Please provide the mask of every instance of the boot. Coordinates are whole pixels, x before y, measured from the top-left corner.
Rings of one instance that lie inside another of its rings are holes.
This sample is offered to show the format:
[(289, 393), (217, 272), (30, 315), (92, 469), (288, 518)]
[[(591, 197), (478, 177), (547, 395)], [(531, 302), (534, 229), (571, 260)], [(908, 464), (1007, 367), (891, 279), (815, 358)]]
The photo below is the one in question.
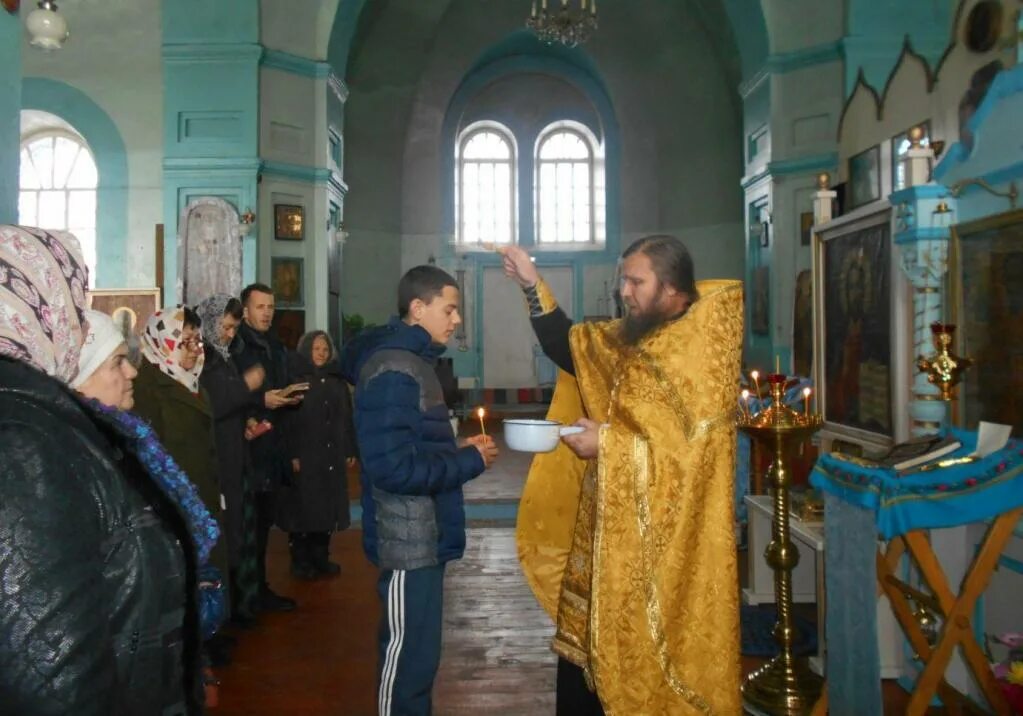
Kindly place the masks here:
[(291, 555), (291, 574), (298, 579), (305, 580), (313, 580), (319, 575), (309, 554), (313, 546), (308, 533), (291, 533), (289, 543)]
[(329, 545), (331, 533), (327, 532), (320, 533), (310, 533), (309, 538), (310, 550), (309, 554), (312, 567), (320, 576), (331, 577), (338, 576), (341, 571), (341, 567), (337, 564), (329, 560)]

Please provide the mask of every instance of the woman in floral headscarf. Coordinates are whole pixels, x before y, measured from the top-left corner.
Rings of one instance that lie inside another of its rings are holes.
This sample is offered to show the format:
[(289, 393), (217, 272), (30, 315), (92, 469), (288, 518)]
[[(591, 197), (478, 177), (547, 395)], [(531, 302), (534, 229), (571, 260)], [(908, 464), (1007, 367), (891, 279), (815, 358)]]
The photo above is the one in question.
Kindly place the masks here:
[(0, 569), (4, 576), (4, 603), (0, 613), (0, 691), (4, 713), (142, 714), (201, 714), (202, 693), (198, 676), (197, 551), (216, 538), (215, 530), (194, 543), (177, 496), (168, 493), (132, 425), (119, 419), (118, 412), (74, 394), (66, 384), (76, 380), (85, 335), (85, 266), (77, 241), (70, 235), (0, 225), (0, 495)]
[[(217, 460), (213, 434), (213, 415), (207, 393), (200, 385), (199, 379), (204, 363), (201, 320), (190, 308), (180, 306), (161, 310), (151, 316), (141, 337), (142, 359), (135, 382), (135, 412), (150, 424), (171, 456), (197, 488), (206, 508), (221, 522), (221, 492), (217, 475)], [(224, 575), (229, 574), (225, 540), (220, 540), (211, 553), (210, 562)]]

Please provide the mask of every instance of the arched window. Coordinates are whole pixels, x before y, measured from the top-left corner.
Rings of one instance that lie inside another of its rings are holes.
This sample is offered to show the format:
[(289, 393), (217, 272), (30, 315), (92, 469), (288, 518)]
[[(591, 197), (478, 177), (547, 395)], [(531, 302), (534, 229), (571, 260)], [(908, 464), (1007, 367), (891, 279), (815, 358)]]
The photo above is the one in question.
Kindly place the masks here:
[(604, 241), (604, 210), (603, 163), (595, 137), (583, 125), (573, 122), (558, 122), (550, 126), (541, 133), (537, 142), (536, 157), (536, 205), (537, 241), (538, 245), (599, 243)]
[(89, 271), (90, 284), (94, 284), (96, 273), (96, 192), (98, 177), (95, 161), (89, 148), (81, 139), (66, 131), (50, 130), (32, 134), (23, 140), (21, 145), (20, 164), (19, 223), (40, 228), (70, 231), (79, 239)]
[(478, 245), (482, 243), (506, 244), (515, 243), (515, 145), (511, 133), (503, 126), (490, 122), (472, 124), (463, 131), (457, 144), (456, 205), (458, 244), (466, 246)]

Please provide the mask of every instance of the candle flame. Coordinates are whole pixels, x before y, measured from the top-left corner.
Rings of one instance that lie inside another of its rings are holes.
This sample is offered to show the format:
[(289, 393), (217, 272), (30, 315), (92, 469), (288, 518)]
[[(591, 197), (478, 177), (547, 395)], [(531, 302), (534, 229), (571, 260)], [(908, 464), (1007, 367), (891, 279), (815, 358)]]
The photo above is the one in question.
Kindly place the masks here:
[(485, 411), (483, 407), (479, 407), (481, 408), (478, 408), (477, 413), (478, 416), (481, 420), (485, 415)]
[(755, 382), (759, 377), (759, 373), (757, 370), (753, 370), (750, 375)]
[(804, 397), (808, 397), (810, 396), (812, 391), (810, 387), (805, 387), (802, 392)]
[(744, 388), (741, 392), (741, 396), (744, 400), (748, 400), (750, 393), (750, 391)]

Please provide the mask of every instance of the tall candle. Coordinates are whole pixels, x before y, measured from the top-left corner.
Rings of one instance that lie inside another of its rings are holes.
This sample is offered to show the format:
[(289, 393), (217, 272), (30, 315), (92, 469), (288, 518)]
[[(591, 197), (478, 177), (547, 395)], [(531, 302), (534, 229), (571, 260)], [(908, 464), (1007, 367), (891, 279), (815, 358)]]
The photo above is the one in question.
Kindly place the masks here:
[(596, 0), (592, 0), (591, 9), (591, 15), (595, 16), (597, 11), (596, 10)]
[(806, 387), (803, 389), (804, 405), (804, 415), (809, 418), (810, 415), (810, 397), (812, 391), (810, 387)]
[(754, 383), (755, 388), (755, 392), (758, 397), (760, 396), (760, 391), (758, 379), (759, 377), (759, 373), (757, 370), (753, 370), (750, 375)]
[(537, 4), (536, 0), (533, 0), (531, 10), (531, 16), (532, 18), (536, 18), (537, 14)]
[(750, 391), (744, 388), (741, 392), (742, 403), (742, 407), (744, 414), (748, 417), (752, 417), (749, 406)]
[(486, 436), (485, 426), (484, 421), (485, 411), (483, 407), (480, 407), (477, 411), (478, 416), (481, 428), (481, 435)]
[(780, 356), (776, 354), (775, 359), (775, 372), (776, 374), (780, 374)]

